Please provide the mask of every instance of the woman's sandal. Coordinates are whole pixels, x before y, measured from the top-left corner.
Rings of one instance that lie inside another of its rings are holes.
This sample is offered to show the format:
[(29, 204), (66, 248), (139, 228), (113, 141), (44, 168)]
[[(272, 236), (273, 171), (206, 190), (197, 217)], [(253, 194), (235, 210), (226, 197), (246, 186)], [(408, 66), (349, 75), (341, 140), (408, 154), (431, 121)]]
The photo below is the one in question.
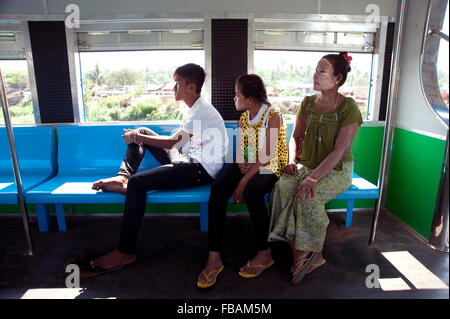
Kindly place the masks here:
[(221, 266), (210, 271), (208, 274), (207, 274), (204, 269), (201, 274), (204, 276), (206, 281), (207, 281), (210, 276), (214, 274), (214, 276), (213, 281), (209, 282), (202, 282), (198, 281), (197, 284), (198, 288), (202, 288), (202, 289), (211, 287), (212, 286), (216, 283), (218, 275), (223, 271), (224, 267), (222, 264)]
[[(314, 270), (320, 266), (321, 266), (326, 263), (326, 260), (323, 258), (319, 263), (313, 264), (313, 266), (309, 272), (308, 273), (312, 272)], [(299, 267), (297, 266), (305, 261), (305, 259), (303, 259), (295, 263), (297, 264), (293, 266), (292, 265), (290, 269), (292, 274), (294, 274), (296, 267)]]
[(247, 279), (249, 278), (253, 278), (259, 276), (265, 270), (270, 267), (274, 264), (274, 260), (272, 259), (268, 264), (264, 265), (250, 265), (250, 261), (248, 261), (246, 265), (247, 269), (252, 268), (260, 268), (262, 269), (259, 273), (255, 274), (249, 273), (245, 273), (240, 271), (238, 274), (242, 277)]
[[(309, 257), (307, 257), (298, 261), (291, 269), (292, 271), (293, 269), (293, 275), (292, 284), (298, 284), (304, 277), (307, 274), (326, 263), (326, 260), (317, 253), (316, 252), (312, 252)], [(299, 269), (298, 266), (302, 264), (303, 264)]]

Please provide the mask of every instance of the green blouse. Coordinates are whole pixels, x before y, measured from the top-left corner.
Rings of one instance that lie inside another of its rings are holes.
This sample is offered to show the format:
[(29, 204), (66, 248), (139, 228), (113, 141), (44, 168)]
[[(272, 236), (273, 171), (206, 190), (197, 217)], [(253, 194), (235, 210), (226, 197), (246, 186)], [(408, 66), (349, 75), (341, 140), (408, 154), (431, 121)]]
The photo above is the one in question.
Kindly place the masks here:
[[(307, 117), (306, 132), (302, 152), (302, 156), (300, 163), (312, 169), (316, 168), (334, 149), (336, 139), (341, 128), (350, 124), (357, 123), (362, 124), (363, 122), (361, 114), (355, 100), (349, 97), (344, 97), (344, 99), (333, 112), (323, 113), (316, 109), (315, 104), (315, 99), (317, 95), (313, 95), (309, 97), (309, 107)], [(342, 163), (353, 161), (351, 149), (349, 149), (334, 169), (337, 170), (342, 170)], [(303, 101), (297, 112), (297, 118), (301, 118), (302, 110), (305, 106)]]

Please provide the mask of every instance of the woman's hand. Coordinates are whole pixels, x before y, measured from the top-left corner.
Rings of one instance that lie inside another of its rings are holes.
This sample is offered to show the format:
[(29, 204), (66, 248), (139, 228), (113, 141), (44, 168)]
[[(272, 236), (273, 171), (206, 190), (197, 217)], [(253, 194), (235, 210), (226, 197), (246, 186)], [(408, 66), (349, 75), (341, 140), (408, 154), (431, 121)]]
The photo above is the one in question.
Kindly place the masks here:
[(242, 174), (246, 174), (250, 169), (252, 167), (253, 163), (243, 162), (245, 163), (238, 163), (238, 166)]
[(297, 189), (297, 198), (298, 200), (303, 199), (303, 195), (305, 195), (305, 200), (312, 199), (314, 196), (314, 190), (317, 183), (309, 180), (306, 177), (300, 184), (298, 188)]
[(297, 165), (294, 163), (290, 163), (284, 166), (283, 172), (289, 175), (291, 175), (296, 176), (298, 172)]
[(242, 180), (241, 181), (236, 188), (233, 194), (232, 195), (233, 203), (237, 204), (235, 203), (241, 204), (245, 202), (244, 199), (244, 193), (246, 185), (246, 183), (243, 183)]

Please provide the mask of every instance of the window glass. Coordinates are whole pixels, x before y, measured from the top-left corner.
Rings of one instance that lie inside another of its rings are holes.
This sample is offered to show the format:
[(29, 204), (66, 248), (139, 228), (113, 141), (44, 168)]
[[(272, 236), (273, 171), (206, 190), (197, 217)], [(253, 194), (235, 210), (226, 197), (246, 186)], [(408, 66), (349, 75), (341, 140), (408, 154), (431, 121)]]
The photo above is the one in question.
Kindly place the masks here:
[(80, 52), (80, 62), (81, 66), (83, 99), (86, 122), (137, 121), (173, 120), (181, 120), (184, 102), (175, 102), (173, 92), (173, 73), (176, 68), (187, 63), (194, 63), (204, 67), (204, 50), (165, 50), (161, 51), (131, 51), (109, 52)]
[[(32, 100), (28, 76), (27, 64), (26, 60), (0, 60), (0, 68), (2, 73), (11, 120), (12, 124), (34, 124), (35, 122)], [(2, 109), (0, 112), (0, 123), (4, 124), (5, 123)]]
[[(448, 98), (449, 92), (449, 42), (442, 39), (440, 41), (439, 48), (437, 64), (437, 72), (438, 82), (441, 94), (446, 104), (449, 105), (449, 96)], [(448, 1), (447, 3), (447, 7), (443, 24), (441, 31), (447, 35), (449, 35)]]
[[(256, 50), (254, 54), (254, 72), (262, 77), (266, 85), (269, 101), (275, 105), (279, 106), (283, 115), (286, 120), (294, 120), (297, 109), (306, 95), (309, 95), (317, 93), (313, 89), (313, 77), (317, 63), (322, 57), (330, 52), (279, 51), (262, 50)], [(358, 105), (364, 119), (372, 119), (367, 117), (371, 84), (370, 80), (372, 61), (372, 54), (366, 53), (348, 53), (352, 57), (351, 66), (352, 71), (348, 74), (346, 83), (339, 90), (340, 93), (355, 99)]]

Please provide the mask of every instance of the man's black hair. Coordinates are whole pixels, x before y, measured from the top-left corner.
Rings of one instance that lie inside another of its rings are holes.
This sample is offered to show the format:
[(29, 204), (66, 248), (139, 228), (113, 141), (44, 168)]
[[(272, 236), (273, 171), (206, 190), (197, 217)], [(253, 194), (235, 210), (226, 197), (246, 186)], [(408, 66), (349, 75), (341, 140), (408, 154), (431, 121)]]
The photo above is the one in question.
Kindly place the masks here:
[(193, 83), (195, 84), (196, 88), (196, 93), (200, 93), (205, 79), (205, 72), (203, 68), (196, 64), (190, 63), (179, 67), (175, 70), (174, 74), (178, 74), (180, 76), (184, 79), (185, 79), (186, 85)]

